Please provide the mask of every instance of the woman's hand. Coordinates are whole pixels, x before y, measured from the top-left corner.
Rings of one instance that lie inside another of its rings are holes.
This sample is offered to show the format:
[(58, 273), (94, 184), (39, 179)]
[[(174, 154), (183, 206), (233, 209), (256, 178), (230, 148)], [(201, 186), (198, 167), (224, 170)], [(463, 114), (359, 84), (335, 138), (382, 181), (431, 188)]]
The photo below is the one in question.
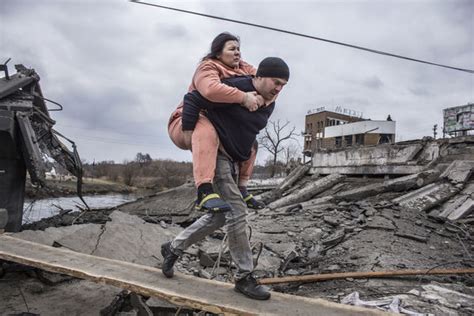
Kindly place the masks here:
[(264, 102), (263, 98), (254, 91), (255, 92), (246, 92), (244, 100), (244, 102), (240, 105), (246, 108), (251, 112), (255, 111), (261, 106), (265, 103)]

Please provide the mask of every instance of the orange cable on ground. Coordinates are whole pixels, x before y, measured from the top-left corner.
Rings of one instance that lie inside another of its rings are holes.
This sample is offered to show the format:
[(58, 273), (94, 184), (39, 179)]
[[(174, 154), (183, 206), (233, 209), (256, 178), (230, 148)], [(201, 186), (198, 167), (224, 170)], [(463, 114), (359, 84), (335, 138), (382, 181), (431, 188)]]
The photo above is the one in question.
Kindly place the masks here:
[(398, 276), (421, 275), (435, 275), (458, 274), (474, 274), (474, 268), (466, 268), (464, 269), (437, 269), (415, 270), (382, 271), (360, 272), (351, 272), (337, 273), (323, 274), (309, 275), (295, 276), (271, 278), (266, 278), (258, 280), (258, 283), (267, 285), (284, 283), (305, 282), (303, 283), (350, 278), (370, 278), (389, 277)]

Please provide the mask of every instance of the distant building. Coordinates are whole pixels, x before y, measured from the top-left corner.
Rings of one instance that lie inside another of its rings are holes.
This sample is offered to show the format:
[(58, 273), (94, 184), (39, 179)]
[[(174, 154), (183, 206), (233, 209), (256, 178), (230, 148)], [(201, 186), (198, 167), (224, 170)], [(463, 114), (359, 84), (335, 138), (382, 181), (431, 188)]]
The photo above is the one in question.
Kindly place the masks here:
[(448, 108), (443, 110), (443, 116), (444, 122), (443, 131), (444, 137), (445, 135), (456, 136), (463, 136), (467, 135), (474, 130), (474, 103), (469, 103), (465, 105)]
[(384, 143), (393, 143), (395, 140), (395, 121), (390, 120), (384, 121), (375, 121), (363, 119), (361, 112), (336, 107), (334, 111), (328, 111), (323, 107), (313, 111), (309, 111), (305, 119), (305, 131), (303, 132), (304, 140), (304, 152), (305, 156), (312, 156), (313, 153), (322, 149), (330, 149), (366, 145), (374, 145)]
[(342, 148), (354, 146), (374, 145), (388, 143), (395, 143), (395, 135), (396, 121), (365, 120), (357, 122), (349, 123), (342, 125), (326, 127), (325, 130), (325, 137), (322, 141), (322, 148), (332, 149), (337, 148)]
[(311, 111), (306, 116), (305, 121), (304, 142), (304, 154), (311, 157), (311, 153), (323, 147), (322, 141), (325, 137), (325, 128), (331, 126), (336, 126), (344, 124), (363, 120), (362, 118), (332, 111), (326, 111), (324, 107), (319, 110)]

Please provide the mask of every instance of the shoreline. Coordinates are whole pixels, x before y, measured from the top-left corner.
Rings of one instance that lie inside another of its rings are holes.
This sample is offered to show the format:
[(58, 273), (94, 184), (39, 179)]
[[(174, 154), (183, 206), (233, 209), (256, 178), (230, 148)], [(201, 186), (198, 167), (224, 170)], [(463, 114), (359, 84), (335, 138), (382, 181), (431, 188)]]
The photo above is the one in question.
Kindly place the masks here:
[[(25, 187), (25, 199), (34, 199), (53, 198), (77, 196), (77, 184), (74, 179), (62, 180), (56, 180), (50, 179), (46, 181), (46, 188), (36, 187), (32, 185), (30, 181), (27, 181)], [(128, 186), (115, 182), (98, 179), (85, 178), (82, 187), (82, 192), (83, 196), (90, 195), (109, 194), (113, 193), (126, 194), (135, 194), (139, 195), (146, 194), (146, 192), (150, 190)]]

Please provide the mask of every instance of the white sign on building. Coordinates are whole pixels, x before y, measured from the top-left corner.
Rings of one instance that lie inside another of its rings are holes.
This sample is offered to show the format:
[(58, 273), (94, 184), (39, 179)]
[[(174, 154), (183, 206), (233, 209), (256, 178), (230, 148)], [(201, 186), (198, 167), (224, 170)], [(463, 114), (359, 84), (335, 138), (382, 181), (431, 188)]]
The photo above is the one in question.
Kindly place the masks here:
[(384, 121), (370, 120), (368, 121), (362, 121), (344, 124), (326, 127), (325, 130), (325, 137), (328, 138), (344, 136), (350, 135), (365, 134), (373, 133), (376, 134), (395, 134), (396, 126), (396, 121)]

